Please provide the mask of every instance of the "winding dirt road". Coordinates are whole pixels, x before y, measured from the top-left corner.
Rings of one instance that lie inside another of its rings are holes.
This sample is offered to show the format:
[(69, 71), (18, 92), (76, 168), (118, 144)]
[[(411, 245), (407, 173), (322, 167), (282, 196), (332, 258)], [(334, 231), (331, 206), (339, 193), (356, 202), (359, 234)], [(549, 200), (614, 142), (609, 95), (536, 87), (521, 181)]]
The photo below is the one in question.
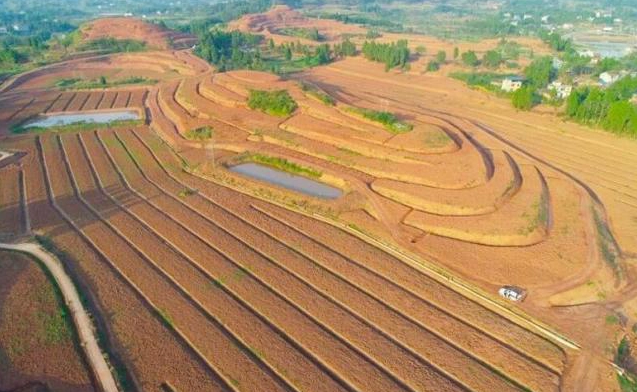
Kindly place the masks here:
[(82, 305), (79, 295), (69, 276), (65, 272), (59, 260), (35, 243), (28, 243), (12, 244), (0, 243), (0, 249), (12, 250), (26, 253), (42, 261), (54, 278), (61, 292), (70, 311), (77, 331), (80, 339), (80, 343), (85, 353), (92, 371), (99, 385), (100, 389), (105, 392), (118, 392), (117, 386), (109, 367), (105, 360), (99, 347), (93, 330), (92, 323), (86, 311)]

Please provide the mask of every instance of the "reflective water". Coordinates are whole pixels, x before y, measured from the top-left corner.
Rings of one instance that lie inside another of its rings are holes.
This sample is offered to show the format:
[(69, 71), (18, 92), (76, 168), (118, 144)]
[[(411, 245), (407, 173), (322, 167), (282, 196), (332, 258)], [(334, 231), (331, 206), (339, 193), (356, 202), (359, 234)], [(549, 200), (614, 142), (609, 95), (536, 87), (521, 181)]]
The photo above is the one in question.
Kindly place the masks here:
[(24, 128), (37, 127), (49, 128), (49, 127), (66, 125), (85, 122), (90, 123), (108, 123), (116, 121), (136, 120), (140, 119), (139, 113), (134, 110), (123, 110), (119, 111), (97, 112), (75, 113), (68, 113), (49, 115), (41, 115), (23, 125)]
[(335, 199), (342, 195), (342, 191), (340, 189), (300, 176), (288, 173), (265, 166), (253, 163), (245, 163), (230, 167), (229, 170), (241, 174), (263, 181), (267, 182), (289, 189), (313, 196), (326, 199)]

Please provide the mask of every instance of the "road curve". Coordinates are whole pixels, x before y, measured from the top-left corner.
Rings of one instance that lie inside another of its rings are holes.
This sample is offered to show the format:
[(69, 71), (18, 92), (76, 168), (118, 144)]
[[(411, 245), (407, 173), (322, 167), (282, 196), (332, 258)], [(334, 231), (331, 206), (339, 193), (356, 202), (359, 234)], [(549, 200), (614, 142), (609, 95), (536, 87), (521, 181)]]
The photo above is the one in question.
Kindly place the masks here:
[(92, 371), (99, 385), (101, 391), (106, 392), (118, 392), (117, 385), (97, 343), (96, 337), (94, 333), (92, 323), (86, 311), (82, 305), (79, 295), (73, 283), (64, 270), (60, 261), (54, 256), (48, 252), (39, 245), (34, 243), (28, 243), (12, 244), (0, 243), (0, 249), (24, 252), (42, 261), (54, 278), (58, 286), (71, 313), (73, 321), (79, 336), (81, 345), (85, 353)]

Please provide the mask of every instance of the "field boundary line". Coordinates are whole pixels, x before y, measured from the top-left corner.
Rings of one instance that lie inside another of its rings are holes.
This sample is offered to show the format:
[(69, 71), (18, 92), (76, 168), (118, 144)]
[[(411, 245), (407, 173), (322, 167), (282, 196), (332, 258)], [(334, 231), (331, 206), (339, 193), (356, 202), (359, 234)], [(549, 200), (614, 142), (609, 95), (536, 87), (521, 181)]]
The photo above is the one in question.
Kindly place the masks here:
[[(255, 252), (297, 278), (303, 282), (335, 305), (344, 309), (353, 316), (374, 329), (400, 346), (405, 348), (452, 380), (466, 387), (464, 383), (428, 359), (412, 351), (411, 347), (400, 339), (395, 337), (383, 328), (370, 325), (368, 320), (361, 318), (360, 314), (348, 305), (317, 288), (293, 271), (282, 265), (269, 255), (249, 244), (244, 240), (240, 238), (232, 231), (211, 220), (200, 212), (195, 210), (183, 201), (177, 200), (182, 204), (204, 219), (228, 234)], [(468, 359), (472, 359), (482, 365), (487, 370), (517, 385), (522, 388), (526, 388), (523, 382), (503, 369), (498, 368), (479, 356), (469, 352), (460, 344), (441, 335), (430, 327), (424, 326), (419, 322), (408, 316), (391, 305), (371, 294), (366, 289), (362, 289), (357, 285), (352, 285), (364, 294), (379, 302), (380, 304), (402, 316), (424, 329), (429, 334), (463, 353)], [(560, 369), (546, 363), (525, 352), (498, 338), (465, 320), (452, 316), (445, 310), (416, 294), (408, 292), (435, 309), (457, 320), (461, 323), (499, 344), (509, 349), (537, 365), (544, 370), (559, 376), (561, 373)], [(200, 192), (199, 196), (221, 210), (241, 221), (248, 226), (270, 238), (273, 237), (265, 231), (236, 213), (221, 205)], [(131, 132), (147, 149), (167, 176), (180, 185), (191, 188), (182, 182), (167, 171), (152, 149), (148, 145), (136, 132)], [(303, 252), (280, 240), (272, 238), (283, 246), (315, 263), (320, 267), (337, 277), (343, 278), (337, 273), (317, 262)], [(200, 238), (197, 234), (193, 233), (196, 237)], [(348, 258), (336, 252), (342, 257)]]
[[(441, 313), (466, 327), (484, 335), (485, 338), (510, 350), (545, 370), (550, 372), (558, 376), (562, 373), (557, 369), (510, 343), (502, 340), (489, 331), (483, 329), (460, 316), (454, 314), (448, 310), (416, 293), (412, 290), (384, 277), (381, 273), (367, 267), (363, 263), (353, 261), (349, 258), (335, 250), (324, 246), (327, 251), (333, 253), (367, 271), (378, 278), (396, 286), (399, 289), (404, 291), (435, 311)], [(443, 335), (434, 328), (427, 326), (422, 322), (410, 315), (392, 305), (377, 297), (377, 295), (371, 292), (357, 283), (351, 282), (351, 284), (371, 297), (384, 304), (412, 322), (420, 326), (470, 356), (482, 362), (493, 371), (506, 374), (507, 377), (516, 378), (501, 370), (479, 355), (471, 352), (460, 343), (456, 342), (453, 338), (449, 338)], [(286, 222), (283, 218), (277, 217), (272, 214), (251, 203), (252, 208), (267, 216), (292, 230), (297, 232), (302, 236), (312, 240), (308, 234)], [(290, 247), (293, 251), (310, 260), (314, 260), (302, 250), (296, 247), (283, 242), (286, 246)], [(325, 267), (322, 262), (312, 261), (341, 279), (344, 279), (339, 272), (332, 271), (331, 267)], [(318, 246), (322, 245), (316, 240)]]
[(62, 262), (56, 257), (41, 246), (31, 242), (15, 244), (0, 243), (0, 248), (25, 253), (39, 260), (51, 274), (63, 297), (66, 305), (70, 311), (74, 325), (80, 339), (80, 345), (87, 358), (93, 374), (103, 392), (119, 392), (116, 382), (95, 336), (92, 322), (86, 310), (83, 306), (76, 288), (70, 277), (65, 271)]
[[(200, 272), (208, 279), (215, 280), (215, 277), (204, 267), (190, 257), (179, 247), (170, 240), (160, 233), (156, 229), (137, 213), (133, 213), (128, 210), (117, 201), (104, 186), (95, 168), (91, 158), (89, 158), (90, 169), (96, 177), (100, 191), (120, 209), (156, 237), (174, 252), (182, 257), (192, 265), (194, 269)], [(219, 325), (222, 332), (226, 329), (229, 339), (234, 339), (245, 348), (241, 350), (258, 363), (263, 363), (265, 367), (282, 380), (293, 390), (297, 390), (293, 382), (266, 361), (254, 355), (250, 352), (250, 345), (241, 338), (237, 333), (224, 323), (208, 309), (208, 307), (201, 302), (195, 294), (191, 294), (190, 290), (183, 286), (171, 275), (161, 267), (156, 267), (167, 275), (171, 281), (175, 280), (175, 286), (181, 289), (199, 307), (203, 313), (204, 317), (214, 320), (213, 323)], [(136, 188), (132, 187), (128, 181), (121, 172), (121, 168), (112, 159), (110, 152), (106, 150), (106, 153), (111, 164), (115, 169), (123, 184), (128, 191), (146, 203), (153, 209), (158, 211), (174, 221), (176, 221), (164, 212), (157, 206), (149, 201), (149, 198), (141, 194)], [(256, 311), (252, 305), (235, 293), (232, 292), (227, 294), (235, 299), (240, 303), (249, 305), (244, 305), (256, 318), (264, 320), (265, 324), (273, 323)], [(100, 137), (96, 137), (102, 148), (106, 149)], [(140, 251), (150, 260), (152, 259), (141, 250)], [(83, 140), (81, 141), (83, 150), (85, 149)], [(232, 291), (229, 289), (224, 289), (224, 291)], [(89, 154), (86, 150), (84, 154)]]
[[(155, 304), (139, 287), (134, 281), (130, 278), (110, 259), (106, 256), (104, 251), (83, 231), (79, 228), (75, 222), (57, 203), (53, 201), (54, 206), (71, 225), (98, 253), (114, 270), (118, 272), (123, 279), (139, 294), (154, 311), (155, 315), (159, 322), (162, 322), (160, 310)], [(223, 384), (232, 391), (237, 391), (233, 386), (232, 382), (229, 380), (211, 364), (207, 358), (179, 328), (175, 326), (166, 327), (171, 330), (181, 338), (186, 343), (186, 347), (196, 354), (199, 358), (218, 379)], [(108, 224), (103, 219), (84, 198), (80, 194), (74, 179), (73, 173), (69, 171), (68, 162), (66, 158), (66, 152), (62, 151), (65, 169), (70, 177), (71, 185), (74, 195), (100, 222), (117, 236), (121, 238), (121, 234)], [(129, 243), (127, 238), (123, 237), (124, 242), (128, 244), (135, 253), (137, 253), (137, 249)], [(49, 181), (48, 186), (51, 192), (51, 196), (55, 197)], [(46, 172), (48, 173), (45, 160), (43, 160)], [(44, 157), (44, 150), (41, 152)]]
[[(274, 296), (279, 298), (285, 303), (309, 319), (318, 328), (360, 356), (367, 363), (383, 372), (388, 377), (408, 390), (415, 390), (410, 384), (397, 375), (378, 360), (353, 343), (341, 333), (337, 332), (330, 326), (321, 321), (308, 310), (284, 294), (278, 291), (269, 283), (254, 273), (241, 262), (227, 253), (192, 231), (179, 221), (172, 219), (174, 223), (180, 226), (211, 249), (243, 271)], [(343, 376), (321, 357), (316, 355), (310, 350), (305, 348), (305, 344), (295, 341), (299, 338), (293, 338), (286, 333), (284, 328), (277, 323), (270, 320), (264, 315), (255, 310), (255, 314), (262, 318), (275, 329), (282, 331), (293, 344), (300, 347), (319, 362), (321, 367), (325, 367), (345, 383), (346, 387), (355, 390), (359, 390), (351, 385), (347, 378)], [(276, 266), (278, 262), (268, 261), (273, 259), (255, 249), (218, 224), (204, 216), (193, 207), (184, 204), (184, 207), (218, 228), (229, 236), (236, 239), (249, 249), (270, 263)], [(147, 181), (159, 189), (163, 194), (179, 202), (184, 203), (156, 184), (153, 180), (147, 179)], [(186, 255), (179, 247), (168, 242), (178, 253), (198, 266), (200, 265)], [(250, 308), (255, 308), (249, 301), (229, 290), (236, 297)], [(203, 267), (199, 267), (205, 275), (212, 275)], [(145, 147), (150, 148), (142, 141)], [(451, 379), (458, 384), (462, 383)], [(147, 176), (142, 170), (142, 175)], [(435, 369), (436, 365), (430, 364)], [(163, 170), (163, 166), (158, 165)], [(317, 294), (322, 295), (321, 291)], [(463, 386), (465, 390), (469, 389)]]
[[(510, 321), (527, 329), (533, 329), (540, 335), (560, 344), (569, 349), (579, 350), (581, 346), (567, 337), (541, 322), (517, 309), (513, 309), (502, 304), (469, 283), (463, 281), (443, 268), (423, 259), (419, 256), (409, 254), (403, 250), (399, 250), (365, 233), (353, 229), (342, 222), (333, 219), (319, 214), (296, 209), (283, 203), (254, 194), (246, 190), (211, 177), (204, 176), (194, 172), (186, 166), (181, 169), (186, 173), (195, 177), (239, 192), (254, 198), (277, 206), (298, 214), (318, 220), (349, 233), (371, 245), (392, 255), (423, 272), (440, 283), (506, 318)], [(154, 133), (160, 137), (180, 162), (187, 161), (164, 139), (153, 129)]]

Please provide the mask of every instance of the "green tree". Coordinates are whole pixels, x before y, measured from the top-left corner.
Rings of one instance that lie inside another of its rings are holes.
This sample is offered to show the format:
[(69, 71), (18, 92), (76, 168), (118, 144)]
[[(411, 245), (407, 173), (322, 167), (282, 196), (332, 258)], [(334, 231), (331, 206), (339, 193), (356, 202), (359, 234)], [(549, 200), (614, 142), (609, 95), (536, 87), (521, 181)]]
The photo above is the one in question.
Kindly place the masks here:
[(270, 50), (274, 50), (275, 46), (274, 40), (271, 38), (270, 37), (268, 44), (269, 51)]
[(556, 73), (553, 67), (553, 62), (551, 56), (545, 56), (536, 59), (527, 67), (525, 68), (524, 72), (529, 84), (537, 89), (542, 88), (549, 84), (555, 77)]
[(462, 60), (464, 64), (472, 67), (476, 67), (479, 63), (478, 57), (474, 51), (467, 51), (462, 54)]
[(515, 108), (522, 110), (529, 110), (535, 105), (536, 101), (536, 92), (532, 87), (528, 86), (524, 86), (512, 93), (512, 103)]
[(453, 56), (454, 60), (456, 60), (459, 56), (459, 49), (458, 47), (454, 47)]
[(106, 77), (102, 75), (99, 79), (100, 83), (102, 86), (106, 86), (107, 85), (107, 81)]
[(485, 53), (483, 57), (483, 63), (486, 67), (493, 68), (498, 68), (502, 62), (503, 61), (502, 56), (499, 51), (494, 50), (490, 50)]
[(446, 52), (442, 50), (440, 51), (438, 51), (436, 57), (436, 62), (439, 64), (444, 64), (446, 60)]
[(292, 58), (292, 51), (290, 47), (289, 46), (285, 46), (284, 51), (284, 56), (287, 61), (290, 61)]
[(426, 70), (429, 72), (434, 72), (439, 70), (440, 69), (440, 65), (437, 61), (433, 60), (431, 60), (427, 65)]

